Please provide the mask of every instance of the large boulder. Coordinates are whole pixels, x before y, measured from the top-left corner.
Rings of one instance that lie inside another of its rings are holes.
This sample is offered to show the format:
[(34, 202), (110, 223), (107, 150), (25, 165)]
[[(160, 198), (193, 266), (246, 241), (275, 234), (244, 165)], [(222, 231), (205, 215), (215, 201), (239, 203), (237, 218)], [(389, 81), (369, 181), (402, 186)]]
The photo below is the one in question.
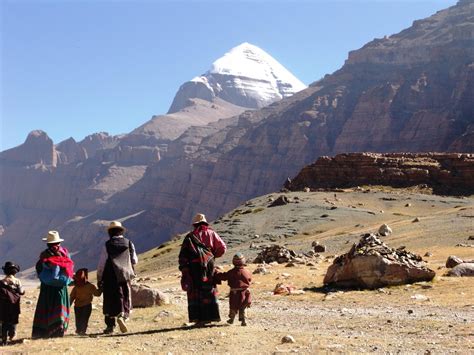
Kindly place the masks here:
[(466, 276), (473, 277), (474, 275), (474, 262), (465, 262), (460, 264), (459, 264), (453, 268), (448, 272), (448, 276), (454, 276), (459, 277)]
[(132, 294), (132, 303), (133, 307), (151, 307), (157, 305), (162, 305), (170, 303), (169, 297), (165, 294), (158, 290), (152, 288), (146, 285), (133, 284), (131, 288)]
[(328, 269), (324, 279), (324, 284), (338, 287), (365, 288), (371, 289), (393, 285), (398, 285), (422, 281), (431, 281), (435, 275), (434, 271), (426, 267), (420, 256), (411, 253), (401, 248), (397, 249), (391, 248), (384, 243), (374, 234), (365, 234), (361, 238), (358, 244), (354, 244), (348, 253), (342, 255), (336, 258), (333, 263)]

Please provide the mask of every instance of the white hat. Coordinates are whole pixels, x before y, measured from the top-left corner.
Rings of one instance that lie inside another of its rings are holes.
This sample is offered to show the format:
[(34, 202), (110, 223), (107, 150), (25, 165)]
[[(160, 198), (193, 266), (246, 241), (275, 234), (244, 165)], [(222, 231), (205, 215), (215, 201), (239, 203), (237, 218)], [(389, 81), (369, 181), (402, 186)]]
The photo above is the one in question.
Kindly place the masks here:
[(199, 223), (203, 223), (201, 222), (208, 224), (208, 223), (204, 214), (201, 214), (199, 213), (195, 215), (192, 221), (192, 223), (193, 225)]
[(112, 221), (109, 225), (107, 229), (108, 230), (117, 228), (115, 229), (122, 229), (120, 230), (125, 231), (125, 229), (122, 225), (121, 222), (117, 221)]
[(54, 243), (59, 243), (65, 240), (61, 239), (58, 232), (53, 230), (54, 231), (48, 231), (48, 233), (46, 237), (41, 239), (44, 241), (46, 241), (47, 244)]

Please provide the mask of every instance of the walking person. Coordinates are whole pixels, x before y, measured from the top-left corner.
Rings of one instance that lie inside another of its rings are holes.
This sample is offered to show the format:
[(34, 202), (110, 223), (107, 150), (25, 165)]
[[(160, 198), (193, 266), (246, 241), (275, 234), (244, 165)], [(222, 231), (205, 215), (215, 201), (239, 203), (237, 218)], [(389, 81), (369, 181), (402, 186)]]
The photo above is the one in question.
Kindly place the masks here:
[(5, 274), (5, 278), (0, 281), (0, 311), (1, 345), (7, 345), (7, 339), (12, 341), (16, 338), (16, 327), (19, 321), (20, 307), (20, 301), (21, 297), (25, 292), (19, 279), (14, 276), (20, 271), (20, 267), (12, 262), (8, 261), (2, 268)]
[(188, 310), (189, 322), (193, 323), (197, 326), (202, 326), (213, 321), (220, 321), (220, 317), (217, 298), (217, 290), (213, 281), (214, 271), (214, 264), (215, 258), (222, 256), (226, 250), (226, 245), (219, 235), (210, 227), (204, 214), (198, 214), (192, 219), (193, 231), (187, 234), (182, 244), (179, 255), (179, 268), (182, 274), (181, 281), (182, 289), (187, 292)]
[(230, 288), (229, 301), (229, 318), (227, 322), (232, 325), (237, 314), (242, 326), (247, 326), (245, 311), (246, 308), (250, 307), (251, 303), (251, 296), (249, 288), (252, 278), (251, 274), (245, 267), (246, 260), (242, 253), (236, 253), (233, 258), (232, 261), (234, 268), (226, 272), (218, 272), (215, 277), (216, 284), (226, 280)]
[(132, 307), (130, 282), (135, 276), (134, 266), (137, 264), (138, 260), (133, 243), (123, 236), (125, 229), (119, 221), (113, 221), (107, 228), (109, 239), (105, 244), (102, 251), (97, 269), (97, 278), (99, 287), (103, 293), (103, 313), (105, 317), (106, 328), (104, 334), (112, 334), (117, 323), (122, 333), (128, 332), (128, 328), (125, 322), (128, 320)]
[(62, 337), (68, 329), (70, 313), (70, 305), (67, 287), (72, 281), (74, 264), (67, 249), (61, 246), (62, 240), (57, 231), (49, 231), (47, 236), (43, 239), (47, 244), (47, 248), (42, 252), (36, 265), (36, 271), (41, 282), (40, 291), (33, 322), (32, 337), (37, 338)]
[(74, 286), (71, 292), (70, 297), (71, 306), (74, 303), (74, 307), (76, 330), (76, 334), (81, 335), (86, 335), (89, 320), (92, 310), (92, 301), (94, 296), (100, 296), (102, 292), (93, 284), (88, 281), (88, 268), (82, 268), (77, 270), (74, 279)]

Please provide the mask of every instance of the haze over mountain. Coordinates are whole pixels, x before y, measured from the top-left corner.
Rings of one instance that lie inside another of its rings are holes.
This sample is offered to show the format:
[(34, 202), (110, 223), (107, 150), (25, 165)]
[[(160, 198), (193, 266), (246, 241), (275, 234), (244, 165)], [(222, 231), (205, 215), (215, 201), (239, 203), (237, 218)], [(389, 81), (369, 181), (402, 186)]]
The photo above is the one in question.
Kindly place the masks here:
[[(114, 137), (86, 159), (67, 158), (75, 164), (54, 163), (54, 155), (61, 155), (46, 135), (37, 133), (21, 146), (0, 154), (2, 176), (0, 221), (6, 248), (0, 251), (1, 256), (17, 257), (26, 255), (26, 260), (33, 261), (41, 247), (40, 235), (49, 229), (60, 229), (79, 261), (92, 264), (104, 237), (104, 226), (112, 219), (121, 219), (129, 229), (129, 234), (141, 251), (154, 246), (187, 228), (192, 215), (198, 211), (206, 213), (211, 220), (250, 198), (279, 189), (287, 177), (295, 176), (300, 169), (320, 156), (342, 152), (373, 151), (383, 152), (474, 151), (474, 2), (460, 1), (457, 5), (414, 23), (412, 27), (392, 36), (372, 41), (360, 49), (349, 53), (349, 58), (341, 69), (295, 94), (257, 110), (248, 110), (240, 115), (213, 121), (204, 126), (182, 127), (184, 132), (175, 139), (161, 132), (159, 117), (124, 137)], [(190, 111), (200, 103), (211, 109), (218, 104), (239, 106), (224, 100), (233, 95), (219, 96), (223, 92), (241, 93), (244, 98), (252, 80), (238, 90), (215, 90), (221, 77), (211, 70), (202, 77), (192, 84), (209, 97), (190, 98), (195, 104), (182, 108), (182, 112)], [(67, 156), (81, 157), (81, 150), (75, 149), (73, 142), (60, 144), (71, 153), (59, 152)], [(23, 158), (24, 154), (32, 151), (45, 153)], [(176, 96), (186, 97), (184, 84)], [(271, 84), (265, 83), (265, 98)]]

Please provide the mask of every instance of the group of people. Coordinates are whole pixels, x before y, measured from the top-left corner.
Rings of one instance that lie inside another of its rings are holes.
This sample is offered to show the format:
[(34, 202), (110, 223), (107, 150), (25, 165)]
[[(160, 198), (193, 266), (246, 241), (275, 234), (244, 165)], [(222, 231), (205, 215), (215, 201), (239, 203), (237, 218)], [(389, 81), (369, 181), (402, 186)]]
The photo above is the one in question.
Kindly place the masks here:
[[(93, 297), (103, 295), (103, 310), (105, 325), (104, 334), (113, 333), (117, 324), (122, 332), (128, 332), (127, 322), (132, 309), (131, 290), (131, 281), (135, 276), (135, 266), (138, 260), (134, 244), (124, 236), (125, 229), (119, 221), (112, 221), (107, 229), (109, 237), (102, 250), (97, 268), (97, 286), (88, 281), (88, 270), (82, 267), (74, 273), (74, 263), (68, 250), (61, 245), (62, 239), (57, 231), (49, 231), (44, 240), (48, 247), (42, 252), (36, 265), (36, 271), (41, 283), (39, 296), (33, 321), (32, 338), (62, 337), (68, 328), (70, 315), (70, 306), (74, 304), (77, 335), (86, 335), (89, 318), (91, 314)], [(187, 292), (189, 322), (196, 326), (203, 326), (208, 323), (221, 321), (220, 317), (217, 296), (217, 285), (227, 281), (230, 288), (229, 303), (230, 309), (228, 323), (232, 324), (237, 314), (242, 326), (246, 326), (245, 309), (251, 305), (250, 289), (251, 275), (245, 268), (245, 258), (241, 253), (237, 253), (232, 260), (234, 268), (227, 272), (215, 266), (215, 260), (226, 252), (226, 245), (222, 238), (210, 227), (204, 214), (197, 214), (192, 220), (193, 230), (184, 238), (179, 255), (179, 268), (181, 272), (181, 288)], [(20, 298), (25, 292), (20, 281), (15, 275), (20, 271), (20, 266), (8, 260), (2, 268), (6, 277), (0, 281), (0, 305), (1, 345), (6, 345), (8, 340), (14, 341), (20, 312)], [(69, 285), (73, 285), (72, 292), (68, 293)]]
[(208, 323), (221, 320), (218, 306), (216, 285), (226, 280), (230, 288), (229, 301), (229, 316), (228, 323), (232, 324), (238, 312), (241, 326), (246, 326), (245, 309), (249, 307), (251, 303), (250, 287), (251, 275), (249, 271), (245, 269), (245, 258), (241, 253), (237, 253), (232, 260), (234, 268), (227, 272), (223, 272), (215, 266), (215, 259), (223, 255), (226, 251), (226, 245), (219, 235), (211, 228), (203, 214), (197, 214), (192, 220), (193, 230), (184, 238), (179, 255), (179, 268), (182, 274), (181, 279), (182, 290), (187, 292), (189, 321), (196, 326), (203, 326)]

